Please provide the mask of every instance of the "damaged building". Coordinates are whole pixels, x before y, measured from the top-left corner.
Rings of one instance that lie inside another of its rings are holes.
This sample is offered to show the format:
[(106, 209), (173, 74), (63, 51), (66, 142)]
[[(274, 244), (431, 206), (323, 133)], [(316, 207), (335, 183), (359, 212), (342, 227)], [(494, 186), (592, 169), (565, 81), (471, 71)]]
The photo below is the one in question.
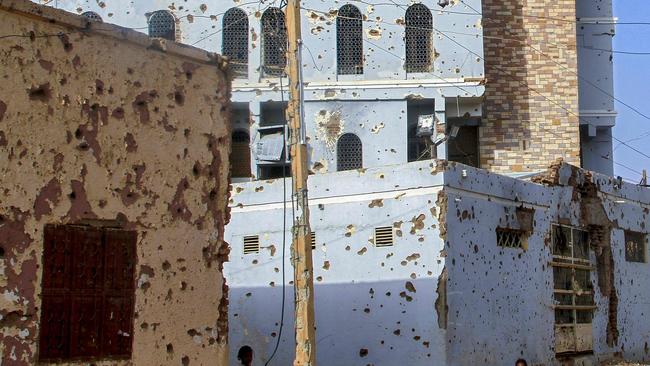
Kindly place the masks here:
[(0, 365), (66, 364), (125, 365), (227, 365), (227, 290), (221, 269), (229, 254), (223, 228), (229, 219), (227, 209), (230, 138), (228, 119), (230, 84), (224, 60), (218, 55), (105, 23), (92, 14), (76, 15), (23, 0), (0, 0), (0, 80), (0, 265)]

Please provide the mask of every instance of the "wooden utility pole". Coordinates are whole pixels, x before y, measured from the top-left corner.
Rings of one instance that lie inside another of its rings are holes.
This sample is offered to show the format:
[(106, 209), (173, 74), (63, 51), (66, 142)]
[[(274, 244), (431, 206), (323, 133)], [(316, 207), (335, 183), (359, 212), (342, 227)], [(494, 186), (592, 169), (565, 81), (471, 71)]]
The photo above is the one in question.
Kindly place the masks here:
[(300, 63), (301, 24), (300, 13), (300, 0), (288, 0), (286, 11), (288, 42), (288, 50), (287, 55), (289, 70), (288, 76), (290, 96), (287, 111), (290, 127), (291, 165), (294, 196), (298, 212), (298, 217), (294, 218), (292, 252), (292, 261), (294, 269), (295, 309), (295, 332), (296, 344), (294, 366), (314, 366), (316, 357), (313, 273), (313, 266), (311, 242), (311, 232), (309, 224), (309, 213), (307, 183), (308, 176), (307, 161), (307, 148), (302, 127), (302, 93)]

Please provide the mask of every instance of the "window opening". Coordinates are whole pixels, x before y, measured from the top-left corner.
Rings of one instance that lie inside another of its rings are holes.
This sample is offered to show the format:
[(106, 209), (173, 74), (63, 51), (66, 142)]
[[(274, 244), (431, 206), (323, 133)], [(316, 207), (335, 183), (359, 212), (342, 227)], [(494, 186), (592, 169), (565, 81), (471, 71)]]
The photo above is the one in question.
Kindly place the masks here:
[(627, 262), (647, 263), (647, 242), (645, 233), (629, 231), (626, 230), (624, 234), (625, 240), (625, 258)]
[(496, 228), (497, 245), (506, 248), (524, 249), (525, 250), (527, 246), (526, 240), (527, 236), (526, 232), (522, 230), (511, 229), (507, 228)]
[(247, 77), (248, 73), (248, 29), (249, 25), (247, 13), (238, 8), (232, 8), (225, 13), (222, 26), (222, 54), (229, 58), (230, 69), (234, 71), (235, 77)]
[[(448, 119), (447, 123), (449, 127), (447, 133), (450, 137), (447, 144), (448, 154), (448, 160), (475, 167), (479, 167), (479, 139), (478, 126), (456, 124), (450, 119)], [(456, 136), (450, 136), (451, 129), (455, 126), (459, 127)]]
[(432, 61), (432, 48), (433, 20), (431, 12), (428, 7), (422, 4), (414, 4), (407, 9), (405, 17), (405, 22), (406, 28), (405, 32), (406, 60), (406, 71), (409, 73), (427, 72), (431, 71)]
[(356, 135), (349, 133), (342, 135), (339, 139), (337, 145), (337, 170), (340, 171), (353, 170), (362, 168), (362, 144), (360, 139)]
[(264, 74), (271, 76), (279, 76), (284, 75), (287, 62), (286, 58), (287, 38), (287, 31), (285, 18), (285, 14), (278, 8), (272, 7), (265, 11), (261, 18), (263, 55), (262, 60)]
[(411, 162), (431, 159), (435, 156), (435, 152), (432, 158), (432, 152), (435, 148), (430, 136), (418, 136), (418, 123), (421, 118), (427, 118), (427, 116), (434, 116), (434, 134), (435, 132), (435, 101), (432, 99), (424, 99), (420, 100), (407, 100), (407, 127), (408, 161)]
[(556, 348), (556, 353), (570, 353), (590, 351), (593, 349), (592, 323), (593, 312), (595, 308), (593, 286), (591, 280), (591, 273), (594, 269), (589, 259), (589, 235), (586, 231), (566, 226), (552, 225), (552, 253), (553, 259), (551, 263), (553, 270)]
[(230, 157), (231, 167), (231, 177), (236, 178), (247, 178), (251, 176), (250, 142), (250, 137), (248, 133), (242, 130), (233, 132), (232, 137), (232, 145)]
[(170, 12), (166, 10), (160, 10), (152, 13), (148, 19), (149, 35), (151, 37), (155, 37), (162, 38), (173, 41), (177, 39), (176, 23), (176, 19), (174, 15)]
[(363, 34), (362, 15), (357, 7), (348, 4), (339, 9), (337, 17), (337, 67), (339, 75), (359, 74), (363, 74)]
[(131, 357), (132, 347), (135, 284), (136, 232), (112, 228), (103, 228), (75, 225), (46, 225), (44, 235), (42, 297), (39, 357), (40, 361), (83, 360), (106, 358), (127, 359)]
[(274, 179), (290, 176), (290, 163), (289, 148), (287, 145), (289, 131), (287, 125), (286, 114), (287, 102), (263, 102), (261, 105), (260, 116), (259, 139), (256, 144), (255, 151), (258, 168), (258, 179)]

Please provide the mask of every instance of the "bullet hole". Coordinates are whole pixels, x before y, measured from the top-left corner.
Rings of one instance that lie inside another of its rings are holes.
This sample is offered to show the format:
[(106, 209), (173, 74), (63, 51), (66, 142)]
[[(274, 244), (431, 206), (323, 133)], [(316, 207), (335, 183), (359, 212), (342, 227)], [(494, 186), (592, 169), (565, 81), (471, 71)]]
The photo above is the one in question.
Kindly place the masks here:
[(185, 98), (184, 94), (178, 91), (174, 93), (174, 99), (177, 104), (181, 106), (184, 104)]
[(364, 308), (364, 313), (370, 313), (370, 309), (368, 308)]
[(181, 360), (182, 361), (182, 365), (184, 366), (188, 366), (190, 363), (189, 357), (187, 356), (183, 356)]
[(193, 175), (196, 177), (199, 175), (200, 171), (200, 164), (197, 162), (196, 162), (193, 167), (192, 170)]
[(72, 200), (76, 199), (76, 193), (73, 191), (69, 193), (68, 197)]
[(165, 271), (170, 269), (171, 265), (168, 261), (165, 260), (162, 265), (163, 270), (165, 270)]
[(101, 80), (97, 79), (96, 78), (95, 85), (95, 91), (97, 95), (102, 95), (104, 92), (104, 84)]
[(28, 93), (30, 100), (46, 102), (51, 98), (51, 91), (49, 82), (35, 87), (33, 87), (28, 90)]
[(360, 349), (359, 353), (360, 357), (364, 357), (368, 356), (368, 349), (363, 348), (361, 349)]
[(124, 109), (121, 107), (117, 107), (112, 113), (112, 117), (116, 118), (117, 119), (123, 119), (125, 114)]
[(401, 330), (400, 329), (396, 329), (393, 333), (394, 335), (399, 336), (401, 334)]
[(71, 52), (73, 48), (73, 46), (71, 42), (69, 40), (69, 36), (66, 34), (65, 34), (62, 33), (58, 35), (58, 37), (62, 43), (65, 52)]
[(173, 353), (173, 345), (170, 343), (166, 345), (166, 349), (169, 354)]
[(5, 251), (3, 247), (0, 247), (0, 258), (4, 258), (5, 254)]

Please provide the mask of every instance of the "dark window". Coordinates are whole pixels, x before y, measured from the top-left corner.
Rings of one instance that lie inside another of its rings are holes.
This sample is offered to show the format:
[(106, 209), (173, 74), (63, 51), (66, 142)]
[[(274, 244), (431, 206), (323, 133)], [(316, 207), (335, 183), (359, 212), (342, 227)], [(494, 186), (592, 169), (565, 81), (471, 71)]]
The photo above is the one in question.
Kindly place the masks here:
[(406, 28), (406, 37), (405, 41), (406, 49), (406, 71), (410, 73), (425, 72), (431, 71), (432, 59), (432, 15), (429, 9), (423, 4), (416, 4), (411, 6), (407, 9), (405, 18)]
[(134, 274), (136, 255), (136, 232), (117, 229), (70, 225), (46, 225), (44, 236), (42, 303), (40, 330), (40, 349), (39, 356), (41, 361), (110, 358), (130, 358), (132, 349), (135, 279)]
[(408, 162), (426, 160), (428, 160), (436, 157), (431, 155), (434, 148), (430, 136), (418, 136), (418, 123), (420, 119), (435, 115), (435, 103), (433, 99), (416, 99), (416, 100), (407, 100), (407, 128), (408, 150)]
[(148, 19), (149, 37), (155, 37), (164, 38), (172, 41), (176, 41), (176, 20), (173, 14), (166, 10), (160, 10), (152, 13)]
[(81, 14), (83, 16), (91, 20), (102, 22), (103, 21), (100, 15), (95, 12), (91, 11), (87, 11)]
[(235, 131), (232, 135), (232, 146), (230, 158), (231, 168), (231, 177), (238, 178), (245, 178), (251, 176), (250, 162), (250, 138), (248, 133), (244, 131)]
[(275, 76), (283, 75), (287, 64), (286, 58), (287, 36), (287, 30), (285, 20), (285, 14), (278, 8), (270, 8), (263, 13), (261, 21), (262, 33), (262, 40), (263, 54), (262, 59), (263, 71), (266, 75)]
[(236, 76), (246, 77), (248, 74), (248, 16), (243, 10), (236, 8), (232, 8), (225, 13), (222, 26), (223, 31), (222, 38), (222, 54), (230, 59), (230, 67), (234, 72)]
[(339, 75), (354, 74), (363, 74), (363, 36), (362, 15), (358, 8), (352, 5), (346, 5), (340, 8), (337, 18), (337, 62)]
[(646, 256), (647, 249), (646, 240), (646, 235), (640, 232), (627, 231), (626, 230), (624, 234), (625, 238), (625, 257), (626, 261), (631, 262), (645, 263), (647, 261)]
[(522, 249), (527, 249), (527, 237), (526, 233), (522, 230), (518, 230), (505, 228), (496, 228), (497, 245), (501, 247), (507, 248)]
[(362, 144), (360, 139), (356, 135), (349, 133), (343, 135), (338, 139), (337, 150), (337, 170), (341, 171), (358, 169), (362, 169)]
[[(463, 126), (458, 126), (458, 131), (455, 136), (451, 136), (451, 127), (447, 132), (449, 139), (447, 144), (448, 150), (448, 160), (475, 167), (479, 167), (479, 135), (477, 126), (465, 125)], [(448, 122), (449, 126), (453, 126), (453, 123)]]

